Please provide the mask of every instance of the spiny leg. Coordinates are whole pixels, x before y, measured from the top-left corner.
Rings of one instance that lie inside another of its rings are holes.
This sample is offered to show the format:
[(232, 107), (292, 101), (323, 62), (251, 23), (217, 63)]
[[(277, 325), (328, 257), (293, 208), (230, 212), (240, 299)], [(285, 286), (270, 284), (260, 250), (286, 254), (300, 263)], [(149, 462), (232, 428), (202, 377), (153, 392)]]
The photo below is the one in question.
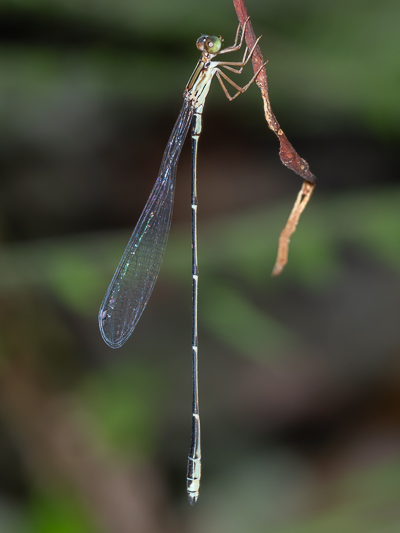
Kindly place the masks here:
[[(231, 80), (224, 72), (219, 69), (216, 70), (216, 75), (219, 82), (225, 94), (229, 101), (231, 101), (237, 97), (240, 94), (244, 93), (255, 80), (261, 70), (267, 62), (265, 62), (257, 71), (248, 83), (248, 84), (243, 87), (241, 87)], [(233, 86), (233, 87), (237, 89), (237, 93), (233, 96), (230, 95), (221, 78), (221, 76)]]
[[(247, 58), (246, 59), (246, 54), (248, 50), (247, 46), (244, 54), (243, 59), (241, 62), (226, 62), (224, 61), (216, 62), (217, 65), (226, 68), (226, 69), (236, 73), (241, 74), (243, 67), (247, 64), (253, 53), (258, 43), (262, 36), (259, 36), (253, 46), (249, 53)], [(241, 68), (237, 69), (232, 68), (232, 66), (238, 66)]]
[[(244, 66), (247, 62), (246, 55), (248, 51), (247, 45), (241, 62), (218, 62), (220, 66), (226, 67), (228, 71), (229, 70), (236, 73), (241, 74)], [(228, 65), (236, 65), (241, 67), (237, 69), (236, 69)]]
[(244, 36), (247, 23), (250, 18), (250, 16), (249, 16), (244, 23), (240, 39), (240, 43), (238, 45), (237, 42), (241, 28), (241, 24), (239, 23), (236, 34), (234, 45), (231, 46), (223, 49), (218, 54), (222, 54), (236, 51), (240, 49), (243, 43)]

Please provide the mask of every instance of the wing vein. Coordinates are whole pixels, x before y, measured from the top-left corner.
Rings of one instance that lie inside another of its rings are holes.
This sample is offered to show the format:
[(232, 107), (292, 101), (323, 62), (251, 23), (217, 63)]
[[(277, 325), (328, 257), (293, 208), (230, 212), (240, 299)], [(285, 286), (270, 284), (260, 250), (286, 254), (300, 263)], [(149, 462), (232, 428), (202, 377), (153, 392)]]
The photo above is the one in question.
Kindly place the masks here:
[(99, 311), (99, 327), (104, 340), (111, 348), (117, 348), (123, 345), (132, 333), (150, 297), (159, 273), (170, 230), (173, 208), (177, 166), (182, 147), (190, 125), (193, 114), (193, 107), (189, 100), (185, 100), (170, 137), (163, 156), (158, 176), (154, 186), (122, 257), (106, 293)]

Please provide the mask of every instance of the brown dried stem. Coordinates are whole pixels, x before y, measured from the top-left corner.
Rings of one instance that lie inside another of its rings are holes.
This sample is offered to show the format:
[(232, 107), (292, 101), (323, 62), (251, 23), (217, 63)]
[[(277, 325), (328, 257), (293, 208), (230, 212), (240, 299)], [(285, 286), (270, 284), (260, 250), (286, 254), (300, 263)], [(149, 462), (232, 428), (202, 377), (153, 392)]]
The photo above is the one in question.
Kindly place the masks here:
[[(315, 185), (316, 178), (309, 169), (308, 163), (298, 155), (281, 128), (272, 110), (269, 98), (268, 87), (268, 80), (265, 65), (260, 71), (255, 82), (260, 89), (263, 101), (265, 117), (269, 127), (278, 137), (280, 144), (280, 158), (283, 164), (306, 180), (300, 192), (286, 226), (281, 234), (279, 247), (277, 261), (273, 270), (273, 275), (279, 274), (283, 269), (287, 262), (288, 250), (288, 238), (295, 230), (300, 216), (302, 212), (307, 204)], [(244, 0), (233, 0), (234, 7), (239, 21), (242, 26), (249, 17), (247, 11)], [(254, 50), (252, 57), (253, 70), (256, 73), (265, 62), (258, 44)], [(250, 50), (256, 42), (256, 36), (252, 27), (250, 19), (246, 25), (245, 36), (246, 44)], [(303, 199), (299, 204), (299, 198)]]
[(282, 271), (288, 260), (288, 250), (291, 236), (296, 229), (299, 219), (307, 204), (310, 198), (314, 188), (314, 184), (305, 181), (298, 195), (285, 227), (282, 231), (279, 240), (279, 244), (278, 253), (275, 265), (273, 269), (272, 275), (275, 276), (279, 275)]

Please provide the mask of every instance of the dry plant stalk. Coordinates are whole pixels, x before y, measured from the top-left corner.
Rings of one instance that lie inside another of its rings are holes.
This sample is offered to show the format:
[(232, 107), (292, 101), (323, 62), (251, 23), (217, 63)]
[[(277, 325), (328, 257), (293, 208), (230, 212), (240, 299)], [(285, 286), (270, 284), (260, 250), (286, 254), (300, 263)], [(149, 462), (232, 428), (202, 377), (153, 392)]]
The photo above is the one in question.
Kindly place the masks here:
[(313, 191), (315, 184), (305, 181), (298, 195), (287, 222), (285, 227), (282, 231), (279, 240), (279, 244), (278, 253), (275, 265), (273, 269), (272, 275), (275, 276), (279, 275), (282, 271), (288, 260), (288, 250), (291, 236), (296, 229), (299, 219), (307, 204)]
[[(260, 90), (263, 101), (265, 117), (269, 127), (278, 137), (280, 144), (280, 158), (283, 164), (302, 177), (305, 181), (294, 205), (286, 225), (281, 234), (279, 241), (279, 246), (276, 263), (273, 270), (273, 275), (275, 276), (280, 274), (287, 262), (290, 237), (295, 230), (301, 214), (305, 208), (309, 200), (315, 186), (316, 177), (310, 172), (308, 163), (298, 155), (281, 128), (272, 110), (269, 98), (268, 89), (268, 80), (265, 67), (262, 67), (255, 82)], [(242, 26), (249, 17), (247, 11), (244, 0), (233, 0), (233, 2), (238, 19)], [(255, 74), (265, 62), (258, 44), (254, 50), (252, 57), (252, 63)], [(245, 35), (246, 44), (250, 50), (256, 41), (256, 37), (249, 19), (246, 26)]]

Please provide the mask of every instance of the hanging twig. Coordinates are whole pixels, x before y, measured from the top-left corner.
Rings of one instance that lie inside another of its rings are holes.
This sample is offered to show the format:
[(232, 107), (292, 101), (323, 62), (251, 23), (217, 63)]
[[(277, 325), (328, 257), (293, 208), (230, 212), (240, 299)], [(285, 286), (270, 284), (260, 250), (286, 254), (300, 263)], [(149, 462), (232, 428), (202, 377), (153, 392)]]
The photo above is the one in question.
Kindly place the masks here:
[(279, 240), (279, 244), (278, 253), (275, 265), (273, 269), (272, 275), (275, 276), (279, 275), (288, 261), (288, 250), (291, 236), (296, 229), (299, 219), (307, 204), (313, 191), (315, 184), (305, 181), (298, 195), (285, 227), (282, 231)]
[[(264, 106), (265, 117), (269, 127), (278, 137), (280, 144), (280, 158), (283, 164), (302, 177), (305, 181), (299, 194), (286, 225), (281, 234), (279, 242), (279, 248), (276, 263), (273, 270), (273, 275), (279, 275), (287, 262), (289, 240), (290, 236), (295, 230), (301, 214), (308, 202), (315, 186), (316, 177), (310, 172), (308, 163), (298, 155), (281, 128), (272, 110), (269, 98), (268, 89), (268, 80), (265, 66), (260, 71), (255, 83), (257, 84), (261, 92)], [(242, 26), (249, 17), (247, 11), (244, 0), (233, 0), (238, 19)], [(260, 47), (257, 45), (253, 53), (252, 58), (253, 69), (256, 73), (260, 67), (265, 63)], [(248, 20), (246, 27), (245, 36), (246, 44), (250, 50), (257, 40), (251, 24), (251, 20)]]

